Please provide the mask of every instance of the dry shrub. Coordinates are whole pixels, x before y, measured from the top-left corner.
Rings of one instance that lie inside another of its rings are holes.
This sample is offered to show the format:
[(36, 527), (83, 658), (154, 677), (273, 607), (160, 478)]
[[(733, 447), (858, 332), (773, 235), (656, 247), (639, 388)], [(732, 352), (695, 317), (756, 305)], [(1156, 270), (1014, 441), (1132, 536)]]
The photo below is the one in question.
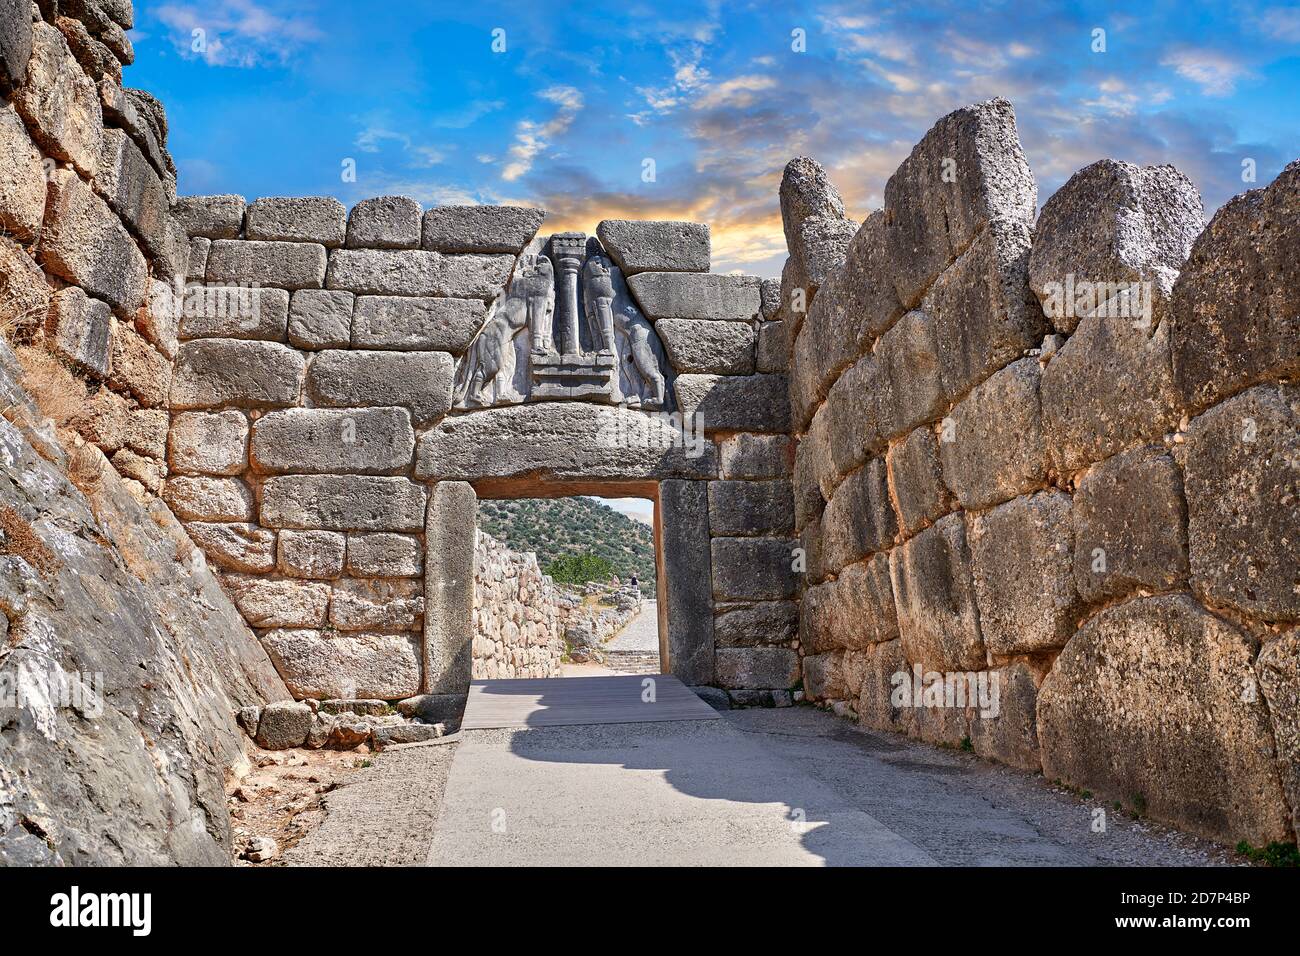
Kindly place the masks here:
[(0, 541), (0, 554), (12, 554), (23, 559), (44, 576), (50, 576), (60, 568), (61, 563), (55, 554), (39, 537), (33, 528), (18, 512), (8, 505), (0, 504), (0, 531), (3, 535), (3, 541)]
[(67, 477), (88, 499), (93, 497), (103, 479), (103, 458), (93, 446), (78, 440), (74, 434), (65, 431), (59, 433), (59, 438), (65, 449), (70, 449), (68, 456)]
[(53, 421), (57, 428), (64, 428), (82, 411), (87, 399), (87, 386), (79, 379), (60, 361), (44, 349), (34, 346), (24, 346), (14, 350), (23, 369), (21, 384), (30, 395), (42, 414)]

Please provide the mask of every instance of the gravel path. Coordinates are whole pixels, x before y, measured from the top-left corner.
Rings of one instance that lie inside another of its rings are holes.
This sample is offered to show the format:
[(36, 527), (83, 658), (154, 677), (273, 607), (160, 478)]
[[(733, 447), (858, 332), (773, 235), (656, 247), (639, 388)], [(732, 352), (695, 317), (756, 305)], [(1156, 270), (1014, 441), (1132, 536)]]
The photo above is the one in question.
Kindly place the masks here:
[(338, 789), (327, 795), (323, 802), (326, 815), (324, 822), (284, 855), (288, 865), (329, 866), (405, 866), (424, 865), (428, 855), (456, 745), (453, 738), (446, 738), (444, 743), (406, 745), (386, 750), (373, 757), (373, 765), (360, 771)]
[(658, 627), (657, 604), (656, 600), (643, 600), (640, 612), (609, 642), (605, 646), (606, 650), (649, 652), (657, 652), (659, 647), (658, 638)]

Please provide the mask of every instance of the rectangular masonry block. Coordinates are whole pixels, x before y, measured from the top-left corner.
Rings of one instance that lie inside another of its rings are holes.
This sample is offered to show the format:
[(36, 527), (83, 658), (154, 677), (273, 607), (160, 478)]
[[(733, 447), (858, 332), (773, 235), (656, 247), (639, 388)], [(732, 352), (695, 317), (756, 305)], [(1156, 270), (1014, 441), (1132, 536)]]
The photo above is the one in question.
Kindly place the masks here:
[(414, 453), (415, 437), (409, 412), (401, 407), (353, 409), (318, 409), (296, 408), (270, 412), (257, 419), (252, 428), (251, 463), (254, 470), (265, 473), (324, 474), (333, 473), (383, 474), (401, 471), (410, 467)]
[(425, 488), (402, 477), (383, 477), (352, 475), (290, 475), (270, 478), (262, 486), (260, 522), (268, 528), (313, 529), (348, 531), (390, 530), (395, 531), (419, 531), (424, 525)]

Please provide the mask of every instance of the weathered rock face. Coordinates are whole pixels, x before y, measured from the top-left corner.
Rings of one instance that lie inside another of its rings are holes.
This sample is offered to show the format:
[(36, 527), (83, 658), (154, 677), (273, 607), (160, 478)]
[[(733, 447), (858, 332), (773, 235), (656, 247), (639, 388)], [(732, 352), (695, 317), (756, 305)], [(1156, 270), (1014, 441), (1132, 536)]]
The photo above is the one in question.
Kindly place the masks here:
[(1058, 658), (1039, 691), (1038, 722), (1045, 776), (1092, 789), (1105, 799), (1120, 801), (1160, 819), (1174, 820), (1205, 835), (1260, 844), (1290, 838), (1290, 822), (1281, 793), (1272, 728), (1254, 669), (1255, 645), (1245, 633), (1200, 608), (1186, 595), (1139, 599), (1102, 611), (1083, 627)]
[[(1262, 843), (1294, 833), (1294, 666), (1286, 635), (1299, 618), (1300, 514), (1295, 284), (1300, 164), (1289, 166), (1272, 185), (1229, 202), (1203, 232), (1200, 195), (1177, 169), (1101, 161), (1077, 173), (1046, 204), (1035, 226), (1036, 188), (1019, 147), (1009, 103), (996, 100), (960, 110), (937, 123), (888, 182), (884, 209), (869, 215), (836, 264), (809, 282), (809, 224), (842, 215), (823, 171), (809, 160), (792, 161), (781, 193), (789, 253), (773, 315), (789, 324), (793, 513), (803, 559), (798, 634), (807, 695), (866, 724), (952, 745), (1145, 806), (1152, 816), (1225, 839)], [(898, 706), (891, 680), (916, 668), (940, 682), (999, 688), (996, 715), (968, 706)], [(1256, 671), (1271, 706), (1267, 711), (1241, 682)], [(809, 300), (805, 319), (791, 304)]]
[[(243, 759), (241, 733), (232, 719), (237, 708), (288, 697), (265, 653), (179, 525), (160, 501), (130, 487), (91, 445), (63, 452), (21, 388), (15, 354), (0, 344), (0, 392), (9, 411), (1, 425), (0, 613), (8, 636), (0, 653), (0, 684), (15, 694), (0, 706), (0, 861), (22, 864), (224, 864), (231, 851), (223, 772)], [(81, 489), (68, 481), (72, 459)]]

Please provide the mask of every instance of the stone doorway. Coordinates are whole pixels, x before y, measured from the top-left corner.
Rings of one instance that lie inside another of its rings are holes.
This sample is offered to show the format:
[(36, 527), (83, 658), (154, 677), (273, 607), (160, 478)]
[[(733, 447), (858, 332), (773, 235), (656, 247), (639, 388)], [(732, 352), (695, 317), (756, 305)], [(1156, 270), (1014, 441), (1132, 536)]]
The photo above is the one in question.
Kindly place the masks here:
[(656, 607), (660, 671), (673, 674), (689, 686), (707, 683), (712, 679), (713, 657), (708, 512), (702, 481), (606, 481), (485, 478), (473, 481), (440, 481), (432, 487), (427, 534), (425, 645), (426, 692), (464, 696), (473, 675), (475, 537), (478, 532), (478, 499), (559, 498), (586, 495), (608, 498), (631, 497), (646, 499), (653, 507)]
[(654, 520), (657, 504), (654, 498), (621, 493), (616, 496), (572, 495), (479, 499), (472, 676), (474, 680), (564, 678), (663, 673), (661, 651), (664, 637), (658, 615), (659, 570), (656, 559)]

